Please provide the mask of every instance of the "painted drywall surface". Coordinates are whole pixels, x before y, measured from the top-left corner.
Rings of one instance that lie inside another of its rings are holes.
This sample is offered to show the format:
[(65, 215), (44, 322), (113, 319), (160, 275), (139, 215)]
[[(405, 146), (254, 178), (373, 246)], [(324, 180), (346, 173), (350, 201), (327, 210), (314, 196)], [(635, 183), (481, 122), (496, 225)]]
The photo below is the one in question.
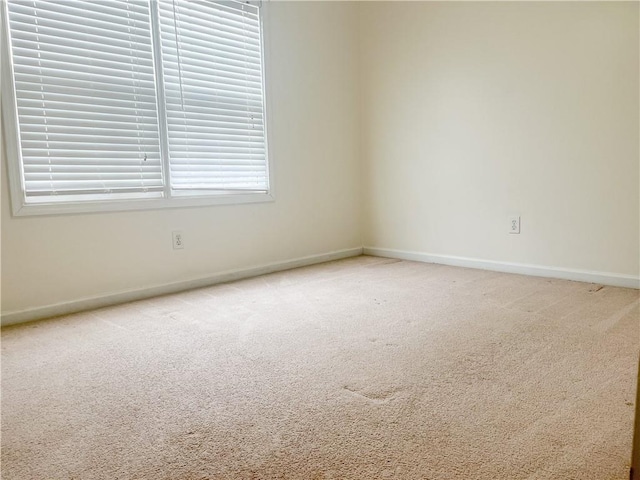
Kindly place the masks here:
[[(348, 3), (297, 2), (269, 4), (266, 21), (269, 62), (266, 69), (271, 103), (270, 141), (276, 188), (276, 201), (272, 203), (95, 214), (13, 218), (10, 212), (4, 158), (2, 169), (2, 312), (10, 312), (211, 275), (220, 272), (361, 246), (359, 193), (357, 99), (357, 37), (354, 29), (356, 6)], [(172, 250), (171, 231), (178, 229), (184, 231), (185, 250)]]
[[(511, 262), (635, 275), (639, 274), (639, 191), (638, 4), (634, 2), (451, 2), (373, 2), (360, 5), (361, 56), (364, 235), (366, 246)], [(509, 213), (521, 214), (521, 235), (507, 234)]]

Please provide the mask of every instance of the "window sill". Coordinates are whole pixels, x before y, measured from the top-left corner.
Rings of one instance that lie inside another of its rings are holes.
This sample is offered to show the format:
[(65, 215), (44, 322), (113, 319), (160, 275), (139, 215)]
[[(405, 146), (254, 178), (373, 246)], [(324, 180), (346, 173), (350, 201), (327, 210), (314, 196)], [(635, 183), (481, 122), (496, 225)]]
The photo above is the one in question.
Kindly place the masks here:
[(174, 196), (170, 198), (158, 198), (130, 199), (97, 201), (33, 203), (13, 202), (12, 209), (13, 215), (17, 217), (26, 216), (53, 215), (75, 214), (113, 212), (175, 208), (197, 207), (271, 202), (275, 200), (273, 193), (267, 192), (263, 193), (246, 193), (188, 196)]

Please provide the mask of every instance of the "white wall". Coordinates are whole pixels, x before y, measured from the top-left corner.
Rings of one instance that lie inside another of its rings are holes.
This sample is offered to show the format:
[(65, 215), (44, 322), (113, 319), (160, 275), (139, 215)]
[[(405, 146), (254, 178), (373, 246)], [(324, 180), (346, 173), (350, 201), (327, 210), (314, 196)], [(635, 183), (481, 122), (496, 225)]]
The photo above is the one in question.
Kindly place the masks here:
[[(272, 108), (270, 134), (277, 192), (275, 203), (81, 215), (12, 218), (5, 175), (1, 182), (2, 314), (213, 275), (220, 272), (360, 246), (366, 246), (633, 275), (639, 274), (638, 4), (609, 2), (473, 3), (382, 2), (353, 4), (337, 2), (270, 2), (268, 75)], [(522, 215), (522, 235), (507, 235), (507, 215), (513, 211)], [(171, 230), (184, 230), (186, 249), (172, 251)]]
[[(362, 98), (362, 134), (366, 246), (629, 275), (639, 274), (639, 51), (638, 2), (398, 2), (361, 4)], [(507, 216), (512, 212), (522, 215), (522, 234), (509, 236)]]
[[(270, 5), (265, 29), (269, 44), (267, 75), (271, 97), (270, 143), (272, 148), (277, 199), (274, 203), (81, 215), (13, 218), (10, 213), (4, 158), (2, 168), (2, 313), (8, 313), (122, 291), (181, 281), (224, 271), (361, 246), (358, 163), (357, 52), (355, 5), (344, 3), (274, 3)], [(172, 251), (171, 230), (183, 229), (186, 246), (184, 250)]]

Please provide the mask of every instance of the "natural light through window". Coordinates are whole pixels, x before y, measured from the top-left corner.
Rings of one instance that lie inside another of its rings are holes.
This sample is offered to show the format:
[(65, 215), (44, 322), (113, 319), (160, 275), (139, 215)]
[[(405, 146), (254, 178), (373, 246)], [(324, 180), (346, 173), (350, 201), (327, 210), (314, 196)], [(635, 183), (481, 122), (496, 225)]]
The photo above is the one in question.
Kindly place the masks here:
[(269, 196), (269, 169), (267, 157), (261, 6), (239, 1), (137, 0), (68, 1), (12, 0), (4, 3), (4, 33), (8, 47), (3, 58), (3, 114), (8, 127), (16, 130), (6, 141), (14, 150), (9, 156), (12, 197), (15, 213), (37, 213), (138, 208), (238, 201), (259, 201)]

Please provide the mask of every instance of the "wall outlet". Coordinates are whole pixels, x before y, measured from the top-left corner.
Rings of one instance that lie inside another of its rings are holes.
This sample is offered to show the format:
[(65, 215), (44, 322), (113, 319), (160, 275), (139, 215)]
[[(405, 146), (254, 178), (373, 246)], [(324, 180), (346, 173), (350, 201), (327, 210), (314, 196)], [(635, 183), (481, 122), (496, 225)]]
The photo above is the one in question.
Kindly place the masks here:
[(173, 244), (173, 249), (182, 249), (184, 248), (183, 235), (182, 231), (174, 231), (172, 232)]
[(520, 234), (520, 216), (515, 215), (511, 215), (510, 217), (509, 215), (509, 233), (512, 234)]

